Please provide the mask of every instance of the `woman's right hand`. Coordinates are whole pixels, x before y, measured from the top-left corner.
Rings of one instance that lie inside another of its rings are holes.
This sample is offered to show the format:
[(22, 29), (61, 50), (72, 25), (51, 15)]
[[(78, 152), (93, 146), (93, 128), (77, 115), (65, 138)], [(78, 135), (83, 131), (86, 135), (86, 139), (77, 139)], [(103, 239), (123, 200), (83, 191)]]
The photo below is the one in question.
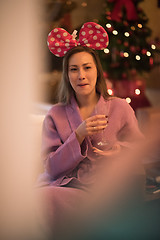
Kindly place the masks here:
[(108, 117), (104, 115), (95, 115), (93, 116), (88, 118), (81, 123), (78, 127), (75, 132), (78, 140), (80, 144), (81, 144), (86, 136), (90, 136), (98, 133), (106, 128), (108, 124)]

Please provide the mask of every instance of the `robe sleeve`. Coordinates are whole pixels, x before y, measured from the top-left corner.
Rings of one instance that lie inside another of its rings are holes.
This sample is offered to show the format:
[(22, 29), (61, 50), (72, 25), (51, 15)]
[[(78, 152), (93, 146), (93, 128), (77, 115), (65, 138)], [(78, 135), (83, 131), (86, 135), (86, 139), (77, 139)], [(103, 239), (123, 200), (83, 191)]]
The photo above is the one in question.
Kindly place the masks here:
[[(63, 142), (62, 141), (61, 136), (60, 138), (61, 133), (58, 132), (54, 123), (52, 116), (48, 115), (45, 119), (43, 124), (42, 139), (42, 157), (44, 161), (46, 170), (53, 179), (54, 180), (62, 176), (64, 176), (75, 168), (76, 168), (79, 163), (86, 157), (87, 147), (85, 140), (84, 141), (80, 147), (80, 145), (77, 139), (75, 132), (71, 132), (70, 136)], [(63, 121), (62, 119), (58, 121)]]

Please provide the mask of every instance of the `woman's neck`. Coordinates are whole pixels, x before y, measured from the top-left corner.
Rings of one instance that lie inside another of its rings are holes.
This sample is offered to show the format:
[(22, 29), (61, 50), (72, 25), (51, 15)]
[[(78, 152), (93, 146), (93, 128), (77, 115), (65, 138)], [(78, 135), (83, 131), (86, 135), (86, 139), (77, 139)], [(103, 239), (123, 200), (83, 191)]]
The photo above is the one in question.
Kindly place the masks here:
[(96, 93), (95, 95), (91, 97), (92, 96), (86, 97), (78, 98), (77, 100), (78, 106), (79, 104), (80, 113), (82, 120), (84, 120), (91, 116), (92, 113), (94, 109), (96, 104), (97, 104), (99, 97), (98, 93), (97, 95)]
[(93, 94), (95, 95), (83, 96), (76, 96), (77, 101), (80, 109), (82, 108), (86, 108), (91, 106), (95, 106), (98, 101), (99, 97), (99, 94), (97, 93)]

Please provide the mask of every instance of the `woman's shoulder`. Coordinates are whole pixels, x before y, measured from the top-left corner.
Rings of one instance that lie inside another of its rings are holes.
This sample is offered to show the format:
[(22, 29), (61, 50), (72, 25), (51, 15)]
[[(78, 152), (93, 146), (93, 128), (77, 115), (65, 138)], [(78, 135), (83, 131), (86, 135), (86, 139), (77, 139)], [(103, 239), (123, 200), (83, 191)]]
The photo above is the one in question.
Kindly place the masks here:
[(57, 103), (53, 105), (48, 112), (49, 114), (53, 112), (58, 111), (65, 108), (66, 105), (62, 103)]
[(52, 117), (62, 115), (60, 114), (66, 112), (64, 110), (66, 106), (65, 104), (61, 103), (57, 103), (53, 105), (48, 112), (47, 111), (46, 117)]
[(126, 99), (118, 97), (112, 97), (108, 98), (109, 102), (110, 100), (112, 104), (120, 106), (118, 105), (127, 106), (129, 105), (126, 100)]
[(125, 101), (127, 100), (122, 98), (116, 97), (110, 97), (109, 100), (111, 104), (112, 108), (113, 108), (117, 109), (122, 110), (122, 109), (128, 111), (133, 111), (132, 107), (129, 105), (130, 104)]

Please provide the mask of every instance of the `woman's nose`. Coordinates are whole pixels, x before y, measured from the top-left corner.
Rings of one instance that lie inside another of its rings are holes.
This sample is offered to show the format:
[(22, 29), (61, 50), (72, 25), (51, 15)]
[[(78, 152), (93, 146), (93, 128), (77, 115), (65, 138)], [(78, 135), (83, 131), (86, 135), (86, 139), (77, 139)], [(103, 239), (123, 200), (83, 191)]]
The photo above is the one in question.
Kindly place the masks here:
[(85, 78), (85, 74), (83, 70), (81, 68), (79, 71), (79, 76), (78, 76), (80, 80), (86, 79)]

